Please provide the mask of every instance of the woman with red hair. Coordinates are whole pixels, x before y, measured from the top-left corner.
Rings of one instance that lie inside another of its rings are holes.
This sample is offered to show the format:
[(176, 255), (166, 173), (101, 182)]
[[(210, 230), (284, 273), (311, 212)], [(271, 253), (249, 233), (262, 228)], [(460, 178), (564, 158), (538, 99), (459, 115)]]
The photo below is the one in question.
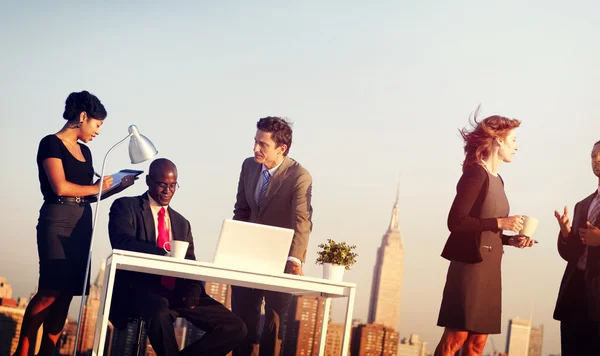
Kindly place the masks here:
[(523, 216), (509, 216), (509, 204), (504, 191), (504, 182), (498, 174), (498, 169), (502, 162), (510, 163), (518, 148), (515, 132), (521, 121), (500, 116), (490, 116), (478, 122), (476, 110), (474, 121), (474, 127), (471, 131), (464, 129), (460, 131), (465, 143), (464, 148), (465, 156), (462, 175), (457, 185), (457, 192), (450, 210), (447, 223), (450, 233), (441, 256), (451, 261), (448, 271), (437, 325), (445, 328), (435, 352), (435, 356), (453, 356), (463, 346), (463, 355), (473, 356), (482, 354), (485, 346), (488, 334), (499, 334), (501, 330), (501, 262), (504, 244), (521, 248), (533, 246), (533, 242), (529, 237), (504, 235), (503, 231), (519, 232), (523, 226)]

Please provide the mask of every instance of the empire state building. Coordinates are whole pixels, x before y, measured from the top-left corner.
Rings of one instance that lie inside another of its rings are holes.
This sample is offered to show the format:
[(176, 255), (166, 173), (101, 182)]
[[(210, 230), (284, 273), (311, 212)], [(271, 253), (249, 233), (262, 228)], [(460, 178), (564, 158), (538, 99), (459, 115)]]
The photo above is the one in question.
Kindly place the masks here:
[(381, 245), (378, 249), (376, 263), (374, 268), (369, 310), (368, 323), (379, 323), (397, 330), (398, 326), (402, 285), (403, 279), (404, 253), (401, 234), (400, 234), (398, 217), (399, 213), (399, 203), (397, 197), (393, 209), (389, 227), (382, 239)]

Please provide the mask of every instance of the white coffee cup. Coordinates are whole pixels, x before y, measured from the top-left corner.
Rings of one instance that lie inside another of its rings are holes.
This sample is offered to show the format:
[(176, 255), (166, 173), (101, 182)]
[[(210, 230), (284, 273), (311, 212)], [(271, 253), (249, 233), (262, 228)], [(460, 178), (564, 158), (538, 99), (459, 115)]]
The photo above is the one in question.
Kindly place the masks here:
[(519, 231), (519, 235), (525, 236), (531, 238), (533, 235), (536, 229), (539, 222), (536, 218), (529, 216), (523, 216), (524, 220), (523, 221), (523, 226), (522, 230)]
[[(169, 257), (170, 256), (179, 259), (185, 259), (189, 244), (189, 242), (176, 240), (172, 240), (174, 241), (169, 241), (164, 244), (163, 249), (167, 252)], [(170, 252), (168, 248), (167, 250), (167, 246), (168, 244), (170, 248)]]

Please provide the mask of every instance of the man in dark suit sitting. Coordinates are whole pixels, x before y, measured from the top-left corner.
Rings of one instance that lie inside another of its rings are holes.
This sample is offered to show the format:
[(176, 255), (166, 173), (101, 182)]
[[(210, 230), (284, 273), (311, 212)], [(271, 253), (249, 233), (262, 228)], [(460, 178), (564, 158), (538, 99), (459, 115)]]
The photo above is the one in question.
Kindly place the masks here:
[[(111, 320), (115, 326), (130, 316), (141, 316), (148, 324), (147, 332), (150, 342), (158, 356), (185, 355), (225, 355), (243, 340), (247, 332), (244, 322), (224, 306), (207, 295), (201, 282), (162, 276), (122, 271), (118, 271), (115, 282), (114, 295), (114, 308), (111, 308)], [(164, 244), (172, 239), (190, 242), (185, 259), (195, 260), (193, 240), (189, 221), (170, 207), (169, 204), (178, 187), (176, 166), (168, 159), (156, 159), (151, 163), (146, 180), (148, 192), (138, 197), (126, 197), (115, 200), (111, 207), (109, 217), (109, 235), (112, 248), (165, 256)], [(184, 318), (205, 332), (202, 338), (180, 352), (175, 336), (173, 324), (177, 317)]]
[(591, 156), (591, 160), (593, 172), (599, 179), (599, 185), (593, 193), (575, 205), (572, 225), (569, 220), (568, 210), (565, 205), (563, 214), (554, 211), (560, 227), (558, 239), (558, 251), (561, 257), (568, 262), (562, 280), (554, 313), (554, 319), (561, 321), (561, 355), (566, 356), (595, 356), (600, 355), (600, 228), (600, 163), (600, 140), (594, 144)]

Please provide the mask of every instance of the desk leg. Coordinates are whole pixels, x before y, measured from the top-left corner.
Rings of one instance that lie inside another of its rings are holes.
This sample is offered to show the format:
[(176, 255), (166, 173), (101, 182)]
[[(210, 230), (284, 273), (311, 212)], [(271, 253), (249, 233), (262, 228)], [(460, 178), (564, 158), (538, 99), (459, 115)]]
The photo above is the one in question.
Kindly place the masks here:
[(110, 263), (105, 266), (105, 274), (103, 282), (102, 291), (100, 302), (100, 306), (98, 312), (95, 332), (94, 337), (94, 346), (92, 352), (92, 356), (102, 356), (104, 352), (104, 348), (108, 324), (108, 319), (112, 297), (113, 288), (116, 269), (116, 264), (111, 257)]
[(324, 354), (326, 342), (327, 331), (329, 319), (331, 300), (331, 298), (327, 297), (326, 297), (324, 302), (324, 306), (322, 323), (320, 339), (319, 346), (319, 351), (318, 355), (323, 356)]
[(346, 312), (344, 329), (342, 345), (342, 356), (347, 356), (349, 352), (349, 344), (351, 335), (352, 323), (352, 318), (354, 305), (355, 293), (355, 289), (351, 287), (347, 300), (347, 305)]

